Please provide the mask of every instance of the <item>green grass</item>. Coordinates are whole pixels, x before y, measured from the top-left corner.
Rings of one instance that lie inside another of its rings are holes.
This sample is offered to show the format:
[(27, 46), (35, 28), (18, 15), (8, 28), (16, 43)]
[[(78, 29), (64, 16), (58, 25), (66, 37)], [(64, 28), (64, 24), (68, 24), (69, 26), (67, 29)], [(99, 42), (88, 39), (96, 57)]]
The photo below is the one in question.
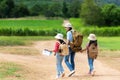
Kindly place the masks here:
[[(119, 48), (120, 42), (120, 37), (97, 37), (98, 42), (98, 46), (100, 50), (120, 50), (120, 46)], [(83, 45), (83, 49), (85, 47), (88, 41), (87, 37), (84, 37), (82, 47)]]
[(120, 50), (120, 46), (119, 48), (120, 42), (120, 37), (98, 37), (98, 40), (100, 48), (101, 49), (110, 50), (108, 49), (113, 50)]
[(112, 27), (106, 26), (101, 27), (95, 26), (85, 25), (83, 21), (79, 18), (70, 18), (70, 22), (72, 23), (74, 29), (77, 31), (81, 32), (84, 36), (88, 36), (90, 33), (94, 33), (99, 36), (120, 36), (120, 26), (115, 27), (117, 26), (110, 26)]
[(45, 30), (51, 29), (55, 28), (53, 29), (58, 28), (60, 29), (62, 26), (62, 22), (64, 21), (60, 20), (0, 20), (0, 28), (7, 28), (16, 29), (23, 28), (21, 29), (26, 28), (28, 28), (34, 30), (41, 30), (39, 29)]
[(56, 33), (61, 33), (65, 34), (65, 30), (62, 26), (63, 20), (16, 20), (12, 19), (14, 20), (0, 20), (0, 35), (3, 36), (36, 36), (40, 35), (38, 36), (44, 36), (42, 35), (47, 36), (52, 36), (58, 34)]
[[(22, 37), (20, 36), (1, 36), (0, 39), (0, 46), (14, 46), (19, 45), (17, 46), (21, 45), (25, 46), (26, 45), (31, 45), (33, 41), (49, 40), (54, 40), (54, 36), (25, 36), (27, 37), (23, 36)], [(97, 37), (99, 48), (99, 49), (104, 50), (120, 50), (120, 46), (119, 48), (120, 42), (120, 37)], [(85, 47), (88, 41), (87, 37), (84, 37), (83, 40), (83, 45), (82, 43), (83, 49)]]
[(49, 4), (50, 5), (51, 4), (58, 3), (58, 2), (62, 4), (63, 0), (62, 1), (60, 0), (55, 1), (57, 0), (14, 0), (16, 4), (20, 4), (21, 2), (26, 5), (30, 8), (36, 4), (42, 5), (45, 4)]
[(27, 45), (31, 45), (33, 41), (46, 40), (50, 40), (55, 38), (52, 36), (0, 36), (0, 46), (12, 46), (23, 45), (23, 46)]
[(14, 79), (19, 79), (20, 80), (20, 79), (22, 76), (23, 75), (19, 72), (22, 71), (22, 67), (21, 69), (20, 65), (10, 62), (0, 62), (0, 80), (5, 80), (7, 78), (11, 79), (10, 78), (10, 77), (14, 77)]

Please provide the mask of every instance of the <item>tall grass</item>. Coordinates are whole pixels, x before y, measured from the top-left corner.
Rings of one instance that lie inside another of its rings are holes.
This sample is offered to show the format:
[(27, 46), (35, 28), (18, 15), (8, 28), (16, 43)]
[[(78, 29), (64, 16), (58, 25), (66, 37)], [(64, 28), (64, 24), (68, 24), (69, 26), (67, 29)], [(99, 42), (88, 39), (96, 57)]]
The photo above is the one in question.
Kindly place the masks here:
[(83, 21), (81, 19), (77, 18), (71, 18), (70, 21), (73, 25), (74, 27), (73, 28), (78, 31), (82, 33), (83, 35), (87, 36), (91, 33), (94, 33), (98, 36), (120, 36), (120, 26), (116, 27), (115, 26), (111, 27), (107, 27), (106, 25), (106, 27), (102, 27), (100, 28), (97, 26), (91, 26), (85, 25)]
[(42, 35), (47, 36), (51, 35), (50, 36), (56, 35), (58, 33), (65, 33), (65, 31), (63, 27), (62, 26), (63, 21), (61, 20), (0, 20), (0, 35), (11, 36), (37, 36)]

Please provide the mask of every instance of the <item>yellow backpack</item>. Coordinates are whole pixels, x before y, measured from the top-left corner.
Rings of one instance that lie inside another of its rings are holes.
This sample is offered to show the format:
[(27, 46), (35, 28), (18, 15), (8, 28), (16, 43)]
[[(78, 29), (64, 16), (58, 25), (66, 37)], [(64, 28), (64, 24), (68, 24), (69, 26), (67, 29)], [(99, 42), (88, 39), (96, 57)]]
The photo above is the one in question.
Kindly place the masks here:
[(59, 48), (60, 52), (60, 56), (61, 55), (65, 56), (69, 54), (68, 45), (66, 44), (60, 44)]
[(70, 46), (73, 51), (76, 52), (80, 51), (82, 49), (81, 44), (82, 46), (83, 36), (83, 35), (76, 31), (74, 31), (73, 33), (72, 31), (73, 38), (73, 42), (70, 43)]

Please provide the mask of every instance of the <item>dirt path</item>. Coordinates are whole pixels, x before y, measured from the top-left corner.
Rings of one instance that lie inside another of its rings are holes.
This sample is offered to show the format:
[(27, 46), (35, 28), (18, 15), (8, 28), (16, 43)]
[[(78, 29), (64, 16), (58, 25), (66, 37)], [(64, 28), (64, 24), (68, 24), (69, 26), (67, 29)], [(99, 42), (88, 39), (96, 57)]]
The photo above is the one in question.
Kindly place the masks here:
[[(52, 49), (54, 45), (54, 41), (38, 41), (40, 42), (35, 42), (35, 45), (32, 46), (36, 48), (40, 51), (40, 55), (38, 56), (26, 56), (18, 55), (6, 54), (0, 53), (0, 62), (1, 60), (4, 61), (9, 61), (16, 62), (22, 65), (23, 65), (29, 70), (26, 75), (28, 76), (27, 79), (28, 80), (55, 80), (56, 68), (55, 60), (55, 56), (51, 55), (52, 56), (45, 56), (41, 55), (42, 50), (45, 48), (50, 49)], [(120, 71), (116, 71), (118, 70), (113, 69), (106, 65), (100, 62), (99, 60), (95, 60), (95, 64), (96, 74), (94, 77), (87, 75), (88, 69), (87, 58), (86, 54), (82, 54), (78, 53), (77, 52), (75, 60), (76, 68), (76, 73), (71, 77), (67, 77), (67, 75), (69, 72), (69, 71), (64, 62), (63, 63), (64, 68), (65, 70), (66, 76), (63, 78), (58, 80), (119, 80), (120, 78)]]

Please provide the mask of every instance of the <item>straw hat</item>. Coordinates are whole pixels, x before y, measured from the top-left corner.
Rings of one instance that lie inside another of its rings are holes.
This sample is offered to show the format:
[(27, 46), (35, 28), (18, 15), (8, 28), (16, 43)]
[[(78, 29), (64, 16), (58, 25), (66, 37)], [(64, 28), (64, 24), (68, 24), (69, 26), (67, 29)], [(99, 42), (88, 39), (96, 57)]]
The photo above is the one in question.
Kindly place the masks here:
[(67, 28), (68, 27), (72, 28), (72, 27), (71, 23), (65, 23), (63, 26)]
[(96, 38), (95, 34), (89, 34), (88, 39), (91, 40), (96, 40)]
[(54, 37), (57, 39), (63, 39), (63, 34), (59, 33)]

